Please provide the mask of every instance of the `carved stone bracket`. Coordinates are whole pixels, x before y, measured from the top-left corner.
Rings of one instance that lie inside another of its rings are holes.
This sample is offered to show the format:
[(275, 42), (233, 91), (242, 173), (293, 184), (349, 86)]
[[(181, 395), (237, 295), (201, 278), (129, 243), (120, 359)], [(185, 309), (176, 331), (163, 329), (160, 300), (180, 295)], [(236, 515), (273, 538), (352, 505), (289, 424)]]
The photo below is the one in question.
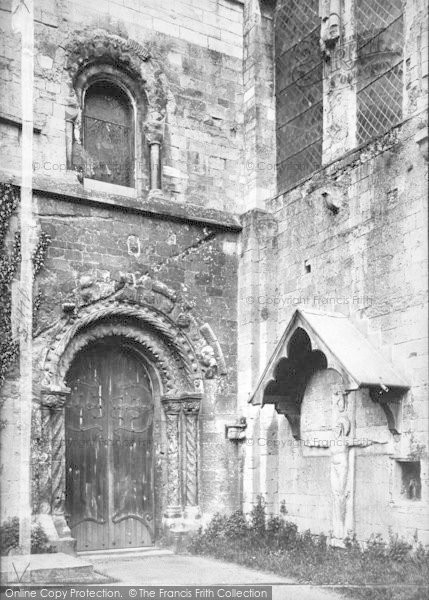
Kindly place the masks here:
[(404, 390), (395, 391), (394, 389), (390, 389), (384, 386), (376, 388), (372, 386), (369, 390), (370, 396), (373, 401), (381, 406), (386, 416), (389, 431), (394, 435), (400, 435), (398, 429), (399, 413), (401, 404), (400, 400)]
[(341, 33), (341, 0), (323, 0), (320, 4), (321, 30), (320, 47), (321, 45), (322, 54), (326, 60), (329, 60), (332, 51), (339, 41)]
[(65, 387), (57, 389), (53, 390), (49, 389), (42, 390), (40, 403), (42, 407), (47, 409), (54, 410), (60, 410), (64, 407), (66, 402), (70, 395), (71, 391), (69, 388)]
[(301, 440), (301, 429), (300, 425), (301, 415), (301, 406), (297, 404), (297, 405), (293, 407), (280, 404), (275, 404), (276, 413), (284, 415), (289, 423), (291, 430), (292, 435), (295, 440)]
[(415, 136), (415, 140), (423, 157), (426, 162), (428, 161), (428, 137), (427, 122), (426, 125), (419, 129)]
[(247, 427), (247, 422), (246, 417), (241, 417), (236, 423), (232, 424), (225, 424), (225, 436), (228, 440), (236, 442), (241, 441), (245, 441), (246, 437), (245, 431)]

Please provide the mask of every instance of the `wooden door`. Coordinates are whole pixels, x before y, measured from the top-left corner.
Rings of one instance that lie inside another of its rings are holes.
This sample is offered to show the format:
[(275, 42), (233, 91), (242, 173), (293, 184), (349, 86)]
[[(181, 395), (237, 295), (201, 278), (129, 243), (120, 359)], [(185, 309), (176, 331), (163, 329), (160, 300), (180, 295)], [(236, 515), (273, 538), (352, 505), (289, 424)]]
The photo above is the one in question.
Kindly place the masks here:
[(77, 550), (88, 550), (138, 547), (153, 544), (153, 523), (154, 523), (152, 439), (153, 427), (153, 404), (150, 380), (142, 363), (134, 351), (119, 339), (110, 338), (110, 340), (93, 344), (78, 355), (69, 372), (68, 383), (71, 389), (71, 397), (66, 407), (66, 510), (72, 534), (77, 540)]

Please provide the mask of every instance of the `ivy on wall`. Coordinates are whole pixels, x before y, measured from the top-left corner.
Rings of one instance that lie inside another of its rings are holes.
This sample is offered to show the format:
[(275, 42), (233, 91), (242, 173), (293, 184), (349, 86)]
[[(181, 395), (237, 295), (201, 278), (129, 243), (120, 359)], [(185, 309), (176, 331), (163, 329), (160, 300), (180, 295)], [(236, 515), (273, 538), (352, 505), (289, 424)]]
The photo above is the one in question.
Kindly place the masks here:
[(7, 249), (6, 244), (7, 235), (9, 231), (10, 221), (18, 206), (18, 197), (15, 188), (9, 184), (2, 183), (0, 186), (0, 388), (3, 384), (7, 373), (12, 365), (15, 361), (18, 355), (19, 345), (17, 341), (12, 340), (11, 305), (12, 301), (11, 284), (17, 270), (20, 260), (20, 237), (18, 231), (14, 236), (13, 246), (11, 251)]
[[(7, 240), (12, 216), (16, 213), (18, 206), (18, 194), (16, 188), (10, 184), (0, 182), (0, 389), (4, 383), (7, 373), (16, 360), (19, 352), (19, 342), (12, 339), (12, 323), (11, 319), (12, 301), (12, 282), (17, 272), (21, 259), (20, 236), (19, 231), (15, 232), (12, 244), (8, 244)], [(49, 235), (42, 231), (35, 247), (32, 257), (34, 278), (39, 273), (43, 266), (50, 241)], [(37, 292), (33, 304), (33, 318), (35, 317), (41, 302), (41, 294)]]

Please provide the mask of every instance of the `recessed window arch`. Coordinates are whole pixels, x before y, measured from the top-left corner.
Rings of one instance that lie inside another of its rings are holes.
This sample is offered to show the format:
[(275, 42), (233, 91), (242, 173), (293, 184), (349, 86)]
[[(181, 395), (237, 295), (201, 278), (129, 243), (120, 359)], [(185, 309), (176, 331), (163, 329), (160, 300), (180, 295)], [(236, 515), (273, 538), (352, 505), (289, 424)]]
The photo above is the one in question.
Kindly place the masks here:
[(83, 145), (85, 152), (85, 177), (118, 185), (134, 187), (135, 183), (135, 108), (130, 96), (122, 87), (107, 80), (101, 80), (95, 82), (86, 89), (84, 97), (82, 121)]

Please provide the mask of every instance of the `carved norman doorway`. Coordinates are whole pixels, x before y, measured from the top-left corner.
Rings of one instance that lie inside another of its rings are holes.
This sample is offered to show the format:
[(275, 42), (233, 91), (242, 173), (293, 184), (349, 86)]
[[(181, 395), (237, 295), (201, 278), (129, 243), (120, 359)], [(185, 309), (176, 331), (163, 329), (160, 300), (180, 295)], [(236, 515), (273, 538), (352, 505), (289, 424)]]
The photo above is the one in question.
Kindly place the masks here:
[(109, 337), (90, 344), (75, 357), (67, 376), (67, 384), (72, 389), (65, 413), (66, 445), (66, 516), (72, 535), (77, 541), (77, 551), (148, 546), (154, 542), (154, 494), (153, 427), (154, 406), (152, 384), (143, 360), (136, 348), (123, 337)]

